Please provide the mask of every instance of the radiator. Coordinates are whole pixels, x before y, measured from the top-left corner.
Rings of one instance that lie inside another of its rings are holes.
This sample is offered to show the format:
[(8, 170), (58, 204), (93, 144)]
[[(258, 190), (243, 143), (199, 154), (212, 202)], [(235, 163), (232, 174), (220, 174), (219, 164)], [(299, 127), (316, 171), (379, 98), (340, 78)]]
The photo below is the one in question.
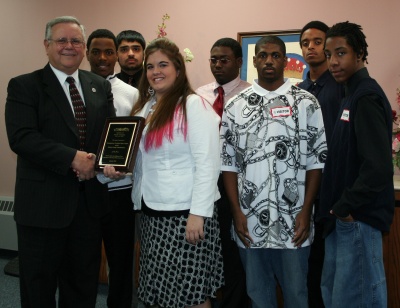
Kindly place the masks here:
[(18, 250), (16, 224), (13, 217), (14, 213), (14, 198), (12, 197), (0, 196), (0, 249), (3, 249), (16, 251)]

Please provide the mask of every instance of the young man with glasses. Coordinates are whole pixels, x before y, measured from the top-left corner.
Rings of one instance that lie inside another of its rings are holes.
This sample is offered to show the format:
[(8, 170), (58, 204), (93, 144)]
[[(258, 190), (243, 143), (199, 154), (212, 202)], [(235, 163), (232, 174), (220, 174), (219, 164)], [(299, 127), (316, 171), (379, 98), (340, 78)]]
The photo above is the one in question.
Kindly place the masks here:
[(216, 81), (200, 87), (196, 90), (196, 93), (206, 99), (209, 103), (213, 104), (218, 95), (218, 87), (222, 87), (224, 90), (224, 100), (225, 104), (231, 98), (250, 86), (252, 85), (246, 81), (240, 79), (239, 72), (243, 62), (242, 55), (242, 50), (240, 44), (235, 40), (231, 38), (222, 38), (215, 42), (211, 49), (209, 62), (211, 71)]
[[(195, 92), (204, 98), (211, 104), (218, 104), (219, 91), (222, 97), (221, 103), (225, 105), (229, 99), (238, 94), (243, 90), (251, 86), (251, 84), (239, 78), (239, 70), (242, 65), (242, 50), (240, 44), (235, 40), (231, 38), (223, 38), (216, 41), (211, 49), (209, 62), (211, 71), (216, 81), (198, 88)], [(232, 227), (232, 217), (228, 201), (221, 177), (218, 182), (218, 187), (222, 197), (217, 202), (218, 212), (224, 267), (225, 285), (222, 289), (222, 300), (218, 307), (242, 308), (247, 307), (248, 299), (246, 292), (245, 274), (240, 259), (237, 246), (232, 239), (231, 231)], [(216, 107), (222, 113), (222, 108)]]
[(84, 28), (76, 18), (64, 15), (47, 22), (44, 45), (48, 58), (48, 63), (43, 69), (11, 79), (8, 86), (8, 93), (5, 112), (5, 120), (10, 147), (18, 155), (15, 194), (15, 219), (17, 224), (19, 256), (21, 307), (56, 308), (56, 290), (59, 289), (58, 307), (94, 307), (96, 302), (101, 252), (101, 218), (109, 212), (107, 186), (101, 184), (95, 177), (94, 164), (97, 150), (106, 118), (115, 116), (110, 83), (103, 78), (92, 73), (78, 69), (85, 54), (85, 37)]
[(139, 82), (142, 75), (143, 69), (144, 50), (146, 46), (145, 38), (138, 32), (133, 30), (124, 30), (117, 35), (117, 40), (118, 62), (121, 68), (121, 72), (115, 76), (126, 83), (138, 89)]

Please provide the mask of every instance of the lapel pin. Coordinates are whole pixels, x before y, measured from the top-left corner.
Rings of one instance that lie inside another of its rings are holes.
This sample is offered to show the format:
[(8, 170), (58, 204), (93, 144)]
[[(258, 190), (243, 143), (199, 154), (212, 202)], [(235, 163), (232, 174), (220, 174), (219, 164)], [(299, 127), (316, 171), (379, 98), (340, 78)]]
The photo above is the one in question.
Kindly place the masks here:
[(92, 88), (92, 92), (96, 92), (96, 89), (94, 88)]

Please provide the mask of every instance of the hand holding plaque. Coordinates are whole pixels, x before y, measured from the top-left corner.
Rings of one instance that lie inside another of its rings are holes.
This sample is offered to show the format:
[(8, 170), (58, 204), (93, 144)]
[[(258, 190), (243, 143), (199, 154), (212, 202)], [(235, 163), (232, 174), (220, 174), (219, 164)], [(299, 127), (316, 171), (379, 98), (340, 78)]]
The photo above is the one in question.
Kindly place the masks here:
[(107, 118), (103, 131), (99, 147), (96, 158), (95, 170), (100, 171), (107, 165), (113, 166), (115, 170), (128, 173), (133, 171), (133, 168), (140, 140), (145, 123), (145, 119), (142, 117), (132, 116), (134, 117), (117, 117)]

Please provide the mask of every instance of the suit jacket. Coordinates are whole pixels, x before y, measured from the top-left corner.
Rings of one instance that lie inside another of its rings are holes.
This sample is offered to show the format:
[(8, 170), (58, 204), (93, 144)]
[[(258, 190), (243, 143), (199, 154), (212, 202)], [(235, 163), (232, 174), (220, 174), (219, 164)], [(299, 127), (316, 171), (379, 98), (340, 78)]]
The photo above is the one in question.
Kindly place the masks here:
[[(23, 225), (50, 228), (61, 228), (69, 225), (74, 217), (79, 201), (79, 192), (82, 187), (70, 166), (79, 147), (79, 137), (73, 111), (64, 91), (48, 63), (43, 69), (11, 79), (8, 86), (8, 93), (5, 112), (6, 128), (11, 149), (18, 155), (15, 192), (15, 206), (14, 217), (16, 222)], [(87, 131), (85, 151), (96, 154), (106, 117), (115, 116), (110, 82), (90, 72), (79, 70), (79, 77), (85, 101), (87, 117)], [(88, 209), (92, 216), (98, 218), (104, 215), (109, 211), (107, 186), (99, 183), (96, 178), (84, 182), (85, 191)]]
[[(135, 209), (140, 209), (142, 196), (147, 206), (151, 209), (159, 211), (173, 211), (190, 210), (191, 214), (207, 217), (212, 217), (214, 208), (214, 202), (221, 197), (217, 188), (217, 181), (220, 170), (219, 135), (219, 128), (220, 118), (214, 111), (211, 105), (197, 95), (193, 94), (188, 96), (186, 101), (187, 127), (181, 129), (187, 131), (187, 136), (179, 129), (174, 128), (172, 141), (164, 141), (160, 147), (145, 151), (143, 145), (143, 140), (147, 133), (146, 128), (143, 133), (133, 174), (133, 184), (132, 197)], [(135, 116), (146, 117), (151, 105), (155, 102), (153, 97)], [(179, 115), (174, 118), (174, 127), (182, 127)]]

